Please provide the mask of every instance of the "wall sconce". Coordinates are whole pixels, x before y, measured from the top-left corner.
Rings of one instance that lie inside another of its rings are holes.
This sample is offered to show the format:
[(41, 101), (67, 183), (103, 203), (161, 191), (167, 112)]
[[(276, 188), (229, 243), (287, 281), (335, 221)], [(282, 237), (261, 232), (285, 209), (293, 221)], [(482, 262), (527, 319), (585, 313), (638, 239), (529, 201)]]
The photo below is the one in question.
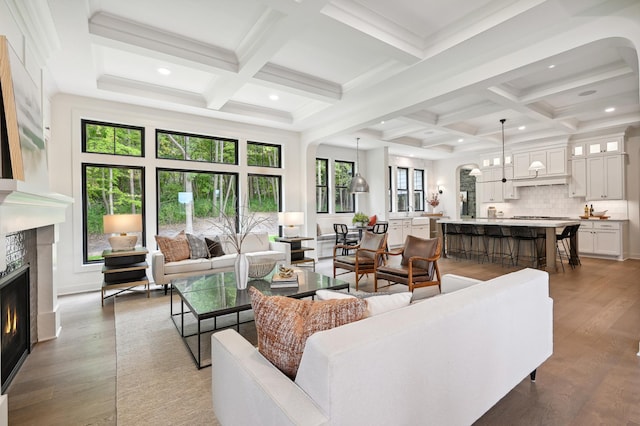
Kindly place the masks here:
[(443, 194), (444, 188), (445, 187), (440, 184), (437, 184), (437, 191), (439, 194)]
[(108, 237), (109, 242), (113, 251), (129, 251), (134, 249), (138, 238), (136, 235), (127, 235), (127, 232), (142, 232), (142, 218), (141, 214), (115, 214), (111, 215), (103, 215), (103, 229), (105, 234), (118, 234), (120, 235)]
[(294, 238), (299, 236), (299, 230), (298, 226), (304, 224), (304, 212), (282, 212), (278, 214), (278, 220), (280, 225), (283, 225), (283, 236), (287, 238)]

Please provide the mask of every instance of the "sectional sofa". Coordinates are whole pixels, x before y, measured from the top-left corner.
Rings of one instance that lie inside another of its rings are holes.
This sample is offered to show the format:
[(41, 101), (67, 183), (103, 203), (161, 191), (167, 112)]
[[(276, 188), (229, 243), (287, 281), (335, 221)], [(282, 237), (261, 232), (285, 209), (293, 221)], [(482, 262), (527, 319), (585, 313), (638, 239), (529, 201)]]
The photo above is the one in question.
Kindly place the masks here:
[[(443, 294), (411, 305), (314, 334), (307, 340), (295, 380), (291, 380), (264, 358), (258, 350), (234, 330), (226, 330), (212, 334), (212, 395), (215, 414), (222, 425), (356, 425), (426, 424), (441, 425), (470, 425), (523, 380), (535, 379), (535, 372), (553, 352), (553, 301), (549, 296), (548, 273), (532, 269), (525, 269), (483, 282), (467, 278), (445, 275), (442, 280)], [(538, 380), (545, 380), (543, 368)]]

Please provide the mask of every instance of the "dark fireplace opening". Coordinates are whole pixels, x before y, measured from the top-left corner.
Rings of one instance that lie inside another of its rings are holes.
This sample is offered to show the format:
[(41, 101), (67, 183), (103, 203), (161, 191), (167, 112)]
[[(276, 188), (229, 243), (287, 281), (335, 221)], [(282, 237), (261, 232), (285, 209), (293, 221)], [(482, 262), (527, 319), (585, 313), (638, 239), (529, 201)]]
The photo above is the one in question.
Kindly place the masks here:
[(29, 266), (25, 265), (0, 278), (0, 343), (1, 392), (4, 393), (26, 358), (30, 351), (30, 331)]

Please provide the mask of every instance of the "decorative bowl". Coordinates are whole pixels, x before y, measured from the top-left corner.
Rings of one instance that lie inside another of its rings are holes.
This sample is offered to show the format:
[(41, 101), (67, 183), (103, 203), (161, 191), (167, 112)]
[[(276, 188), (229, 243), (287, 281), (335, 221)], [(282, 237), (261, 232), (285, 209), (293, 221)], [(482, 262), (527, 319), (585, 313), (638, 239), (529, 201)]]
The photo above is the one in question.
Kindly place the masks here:
[(276, 260), (267, 260), (263, 259), (258, 263), (249, 263), (249, 267), (248, 274), (250, 278), (262, 278), (269, 274), (274, 268), (276, 264)]
[(595, 211), (593, 212), (593, 216), (605, 216), (607, 211), (609, 210), (605, 210), (603, 211)]

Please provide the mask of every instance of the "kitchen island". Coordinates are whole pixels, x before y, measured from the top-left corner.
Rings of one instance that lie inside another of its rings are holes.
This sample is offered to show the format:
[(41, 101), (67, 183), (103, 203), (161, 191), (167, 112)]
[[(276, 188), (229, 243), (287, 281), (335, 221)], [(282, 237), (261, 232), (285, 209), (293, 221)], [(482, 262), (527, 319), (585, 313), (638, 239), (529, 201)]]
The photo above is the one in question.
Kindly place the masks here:
[[(544, 229), (546, 239), (544, 256), (546, 259), (546, 270), (549, 272), (555, 272), (557, 267), (556, 262), (556, 234), (560, 233), (561, 229), (567, 226), (581, 224), (580, 220), (562, 219), (464, 219), (443, 219), (437, 221), (442, 226), (443, 246), (443, 253), (447, 253), (446, 228), (448, 224), (463, 224), (475, 226), (500, 226), (505, 228), (516, 227), (528, 227)], [(571, 261), (577, 263), (577, 236), (570, 240), (570, 251), (573, 255)]]

